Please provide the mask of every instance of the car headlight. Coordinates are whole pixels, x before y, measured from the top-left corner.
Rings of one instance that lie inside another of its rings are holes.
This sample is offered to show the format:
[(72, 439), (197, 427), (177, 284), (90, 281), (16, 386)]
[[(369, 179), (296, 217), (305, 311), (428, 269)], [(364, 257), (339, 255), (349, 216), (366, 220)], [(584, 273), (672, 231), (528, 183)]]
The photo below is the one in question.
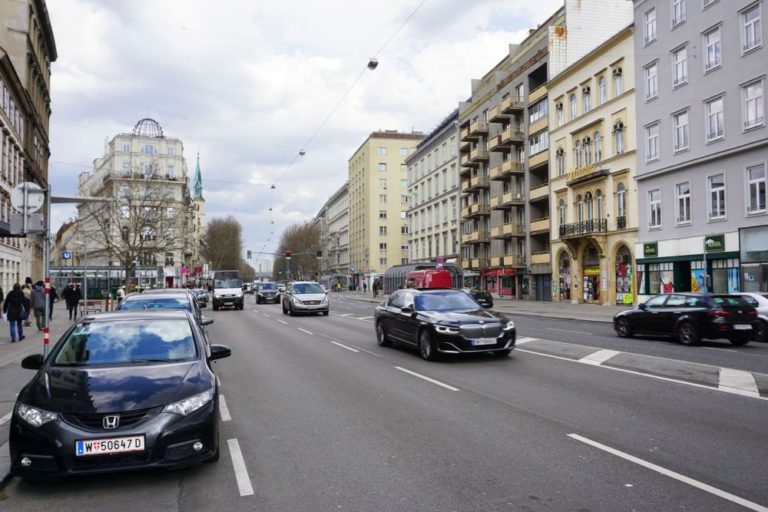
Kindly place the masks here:
[(511, 330), (515, 328), (515, 324), (514, 321), (510, 321), (512, 320), (508, 321), (504, 327), (504, 330), (509, 331), (507, 330)]
[(300, 305), (302, 305), (303, 304), (301, 300), (300, 300), (296, 297), (292, 297), (293, 300), (295, 304)]
[(162, 412), (167, 412), (184, 416), (186, 416), (195, 411), (201, 408), (211, 401), (214, 395), (214, 390), (213, 388), (204, 392), (165, 406)]
[(437, 333), (446, 334), (459, 334), (460, 331), (459, 328), (447, 326), (439, 325), (435, 325), (435, 329)]
[(18, 416), (29, 424), (34, 427), (39, 427), (46, 423), (56, 420), (59, 417), (57, 413), (47, 411), (30, 406), (23, 403), (19, 403), (16, 411)]

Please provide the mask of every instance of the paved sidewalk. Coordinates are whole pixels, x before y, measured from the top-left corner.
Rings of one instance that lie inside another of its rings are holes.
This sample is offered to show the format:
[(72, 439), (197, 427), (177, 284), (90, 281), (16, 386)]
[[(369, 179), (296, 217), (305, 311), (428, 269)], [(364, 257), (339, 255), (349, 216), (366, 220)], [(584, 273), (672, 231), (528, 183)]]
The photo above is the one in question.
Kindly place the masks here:
[[(573, 319), (583, 321), (612, 322), (613, 315), (629, 308), (625, 306), (581, 304), (576, 304), (561, 302), (531, 301), (494, 297), (494, 310), (520, 315), (567, 319)], [(345, 292), (333, 292), (329, 294), (331, 298), (338, 296), (375, 303), (385, 300), (386, 296), (382, 295), (375, 299), (371, 293), (343, 291)]]
[[(24, 327), (25, 338), (22, 342), (10, 343), (10, 331), (9, 323), (4, 321), (0, 321), (0, 367), (13, 363), (17, 363), (25, 356), (37, 353), (43, 353), (43, 342), (44, 338), (43, 333), (37, 330), (34, 318), (32, 317), (32, 324), (28, 327)], [(73, 324), (68, 319), (68, 315), (66, 310), (62, 304), (57, 303), (54, 308), (53, 320), (50, 323), (50, 329), (49, 338), (51, 347), (64, 333)]]

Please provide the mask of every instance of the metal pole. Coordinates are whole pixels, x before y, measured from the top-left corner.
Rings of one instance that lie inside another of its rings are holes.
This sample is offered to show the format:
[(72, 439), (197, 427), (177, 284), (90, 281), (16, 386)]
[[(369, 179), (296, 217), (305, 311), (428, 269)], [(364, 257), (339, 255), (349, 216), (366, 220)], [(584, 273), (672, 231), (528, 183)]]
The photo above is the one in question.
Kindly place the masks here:
[(47, 189), (47, 199), (45, 225), (44, 240), (44, 256), (45, 294), (44, 325), (43, 355), (46, 359), (49, 347), (50, 307), (50, 228), (51, 206), (51, 188), (49, 183)]
[(705, 234), (703, 241), (703, 251), (704, 273), (704, 283), (703, 281), (704, 288), (703, 292), (709, 292), (708, 281), (707, 259), (706, 252), (707, 247), (706, 246), (706, 242), (707, 238)]
[(87, 240), (85, 239), (83, 240), (84, 262), (84, 273), (83, 277), (84, 285), (84, 304), (83, 317), (87, 313), (88, 301), (88, 296), (87, 275), (88, 271), (87, 266)]

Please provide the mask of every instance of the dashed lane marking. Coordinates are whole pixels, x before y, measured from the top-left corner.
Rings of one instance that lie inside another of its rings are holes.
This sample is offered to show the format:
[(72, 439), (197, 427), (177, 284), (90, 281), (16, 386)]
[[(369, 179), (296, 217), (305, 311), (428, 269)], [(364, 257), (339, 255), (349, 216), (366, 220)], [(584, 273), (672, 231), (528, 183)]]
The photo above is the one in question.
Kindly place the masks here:
[(372, 316), (368, 316), (364, 317), (357, 317), (354, 319), (364, 321), (371, 320), (375, 317)]
[(219, 398), (219, 406), (220, 414), (222, 422), (226, 422), (231, 421), (231, 417), (224, 395), (220, 393)]
[(720, 372), (718, 389), (754, 397), (759, 397), (760, 395), (754, 376), (750, 372), (721, 367)]
[(594, 334), (595, 333), (591, 333), (582, 331), (578, 331), (566, 329), (562, 329), (546, 327), (546, 329), (550, 330), (555, 331), (570, 333), (574, 333), (588, 335)]
[(358, 353), (360, 351), (356, 349), (348, 346), (336, 341), (331, 341), (331, 343), (335, 345), (348, 350), (352, 352)]
[(416, 377), (431, 383), (453, 391), (459, 391), (459, 389), (442, 382), (412, 371), (398, 366), (394, 367), (398, 370)]
[(302, 328), (298, 328), (298, 330), (305, 333), (309, 335), (314, 335), (314, 333), (310, 331), (306, 330)]
[(598, 366), (614, 357), (622, 352), (607, 349), (603, 349), (599, 350), (579, 359), (579, 362)]
[(9, 421), (12, 415), (12, 412), (10, 412), (0, 418), (0, 425), (2, 425)]
[(240, 496), (244, 496), (253, 495), (254, 493), (242, 453), (237, 439), (229, 439), (227, 441), (232, 462), (238, 487)]
[(276, 319), (276, 321), (284, 325), (287, 325), (287, 322), (280, 319)]

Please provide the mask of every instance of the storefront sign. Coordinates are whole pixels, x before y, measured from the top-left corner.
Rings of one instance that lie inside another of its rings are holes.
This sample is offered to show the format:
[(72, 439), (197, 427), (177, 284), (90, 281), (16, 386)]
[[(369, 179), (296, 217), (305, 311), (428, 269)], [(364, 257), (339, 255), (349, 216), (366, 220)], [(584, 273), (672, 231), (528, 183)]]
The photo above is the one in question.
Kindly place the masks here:
[(566, 183), (568, 186), (601, 177), (608, 176), (611, 172), (607, 169), (599, 169), (593, 164), (591, 164), (574, 170), (568, 173)]
[(707, 253), (723, 252), (725, 249), (725, 243), (724, 234), (719, 234), (715, 235), (710, 235), (706, 236), (704, 242), (706, 254)]
[(587, 276), (599, 276), (600, 274), (600, 268), (598, 267), (594, 267), (592, 268), (584, 268), (583, 270), (583, 274)]
[(643, 243), (643, 249), (644, 257), (654, 257), (658, 256), (658, 242), (653, 242), (651, 243)]

